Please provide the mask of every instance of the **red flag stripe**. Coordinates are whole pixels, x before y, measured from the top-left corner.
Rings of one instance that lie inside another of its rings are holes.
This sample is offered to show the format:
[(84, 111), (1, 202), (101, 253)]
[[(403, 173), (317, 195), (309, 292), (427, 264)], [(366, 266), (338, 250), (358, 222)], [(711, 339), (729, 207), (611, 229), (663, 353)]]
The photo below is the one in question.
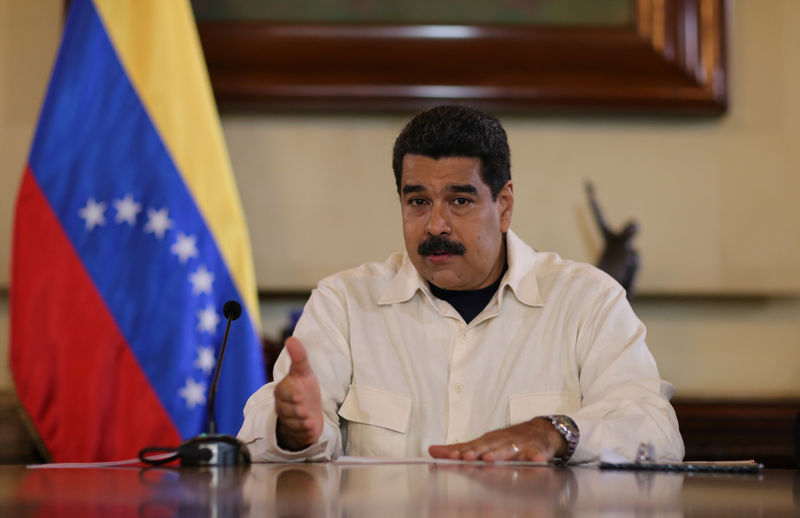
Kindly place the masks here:
[(19, 396), (48, 449), (57, 453), (53, 460), (59, 462), (87, 459), (114, 460), (134, 458), (142, 447), (154, 445), (177, 446), (181, 440), (178, 432), (145, 376), (67, 237), (28, 167), (25, 172), (19, 194), (14, 228), (11, 297), (11, 367)]

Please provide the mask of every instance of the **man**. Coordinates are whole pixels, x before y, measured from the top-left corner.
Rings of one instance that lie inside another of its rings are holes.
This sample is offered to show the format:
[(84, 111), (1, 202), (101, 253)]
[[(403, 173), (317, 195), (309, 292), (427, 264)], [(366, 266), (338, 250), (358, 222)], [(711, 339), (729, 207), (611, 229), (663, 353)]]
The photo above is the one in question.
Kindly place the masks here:
[(555, 254), (534, 252), (509, 229), (514, 202), (507, 137), (497, 118), (463, 106), (441, 106), (418, 114), (401, 132), (394, 146), (393, 167), (400, 201), (406, 253), (392, 255), (386, 262), (369, 264), (325, 278), (313, 292), (275, 368), (275, 381), (256, 392), (245, 406), (245, 421), (238, 437), (247, 442), (255, 461), (324, 460), (341, 454), (384, 457), (423, 456), (470, 460), (592, 461), (605, 452), (633, 460), (642, 441), (653, 444), (658, 459), (680, 460), (684, 453), (675, 415), (668, 401), (673, 387), (661, 380), (645, 342), (645, 328), (631, 310), (622, 288), (604, 273), (588, 265), (563, 260)]

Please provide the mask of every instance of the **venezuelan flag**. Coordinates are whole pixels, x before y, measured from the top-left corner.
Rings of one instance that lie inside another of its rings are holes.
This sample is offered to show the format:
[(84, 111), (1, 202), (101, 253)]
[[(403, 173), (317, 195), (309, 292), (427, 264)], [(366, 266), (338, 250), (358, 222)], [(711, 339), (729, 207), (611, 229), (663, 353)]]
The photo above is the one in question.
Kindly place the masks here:
[(251, 250), (244, 217), (224, 143), (191, 10), (186, 0), (73, 0), (17, 201), (14, 226), (11, 285), (11, 368), (19, 397), (54, 461), (96, 461), (134, 458), (144, 446), (172, 446), (203, 431), (207, 417), (206, 398), (225, 325), (220, 309), (229, 298), (243, 301), (243, 316), (232, 325), (215, 408), (219, 432), (236, 434), (247, 397), (265, 382)]

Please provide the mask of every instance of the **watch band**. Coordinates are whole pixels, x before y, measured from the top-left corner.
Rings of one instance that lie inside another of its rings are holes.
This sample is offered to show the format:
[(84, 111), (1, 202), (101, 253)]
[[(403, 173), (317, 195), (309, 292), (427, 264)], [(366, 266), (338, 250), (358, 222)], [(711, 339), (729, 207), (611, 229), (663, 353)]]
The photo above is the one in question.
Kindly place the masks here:
[(565, 415), (550, 415), (545, 417), (562, 436), (566, 442), (567, 450), (563, 456), (555, 457), (551, 460), (555, 463), (563, 464), (569, 460), (573, 454), (578, 444), (580, 436), (579, 430), (575, 422), (569, 417)]

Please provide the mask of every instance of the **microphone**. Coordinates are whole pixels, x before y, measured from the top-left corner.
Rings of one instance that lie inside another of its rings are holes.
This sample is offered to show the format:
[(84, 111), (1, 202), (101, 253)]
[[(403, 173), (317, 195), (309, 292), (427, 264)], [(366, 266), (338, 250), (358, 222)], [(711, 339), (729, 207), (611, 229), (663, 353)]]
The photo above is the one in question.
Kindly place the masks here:
[(208, 414), (206, 432), (183, 443), (178, 450), (178, 456), (182, 466), (222, 466), (245, 465), (250, 464), (250, 456), (246, 446), (236, 438), (229, 435), (218, 434), (215, 416), (215, 403), (218, 381), (232, 321), (240, 317), (242, 310), (241, 306), (236, 300), (228, 300), (223, 307), (223, 315), (227, 320), (227, 324), (208, 397)]
[(214, 412), (216, 395), (220, 371), (228, 339), (230, 328), (232, 321), (238, 319), (242, 311), (241, 305), (237, 302), (233, 300), (228, 300), (223, 307), (223, 316), (227, 319), (227, 323), (218, 361), (216, 365), (212, 383), (209, 390), (208, 405), (207, 434), (217, 434), (217, 429)]

